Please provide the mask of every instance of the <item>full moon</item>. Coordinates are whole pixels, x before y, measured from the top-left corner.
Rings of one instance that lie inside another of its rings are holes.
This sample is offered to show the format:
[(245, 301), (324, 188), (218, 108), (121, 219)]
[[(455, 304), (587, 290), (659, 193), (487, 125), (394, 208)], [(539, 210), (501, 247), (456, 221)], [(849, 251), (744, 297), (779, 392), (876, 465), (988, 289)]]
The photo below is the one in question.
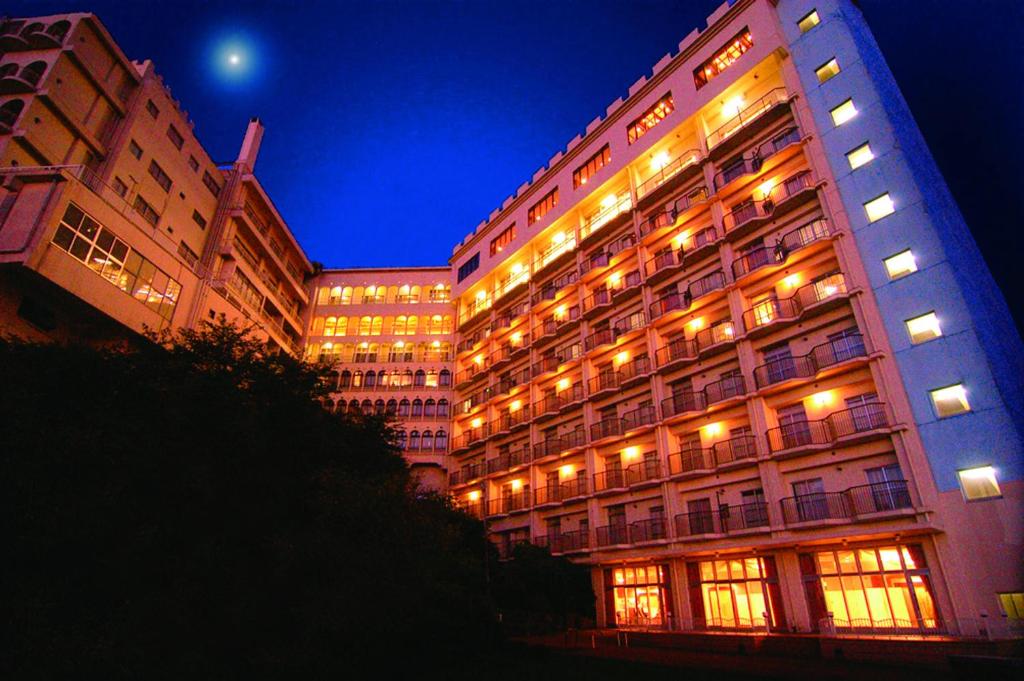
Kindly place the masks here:
[(239, 64), (240, 60), (240, 56), (237, 54), (231, 54), (229, 57), (229, 63), (233, 65), (235, 65)]

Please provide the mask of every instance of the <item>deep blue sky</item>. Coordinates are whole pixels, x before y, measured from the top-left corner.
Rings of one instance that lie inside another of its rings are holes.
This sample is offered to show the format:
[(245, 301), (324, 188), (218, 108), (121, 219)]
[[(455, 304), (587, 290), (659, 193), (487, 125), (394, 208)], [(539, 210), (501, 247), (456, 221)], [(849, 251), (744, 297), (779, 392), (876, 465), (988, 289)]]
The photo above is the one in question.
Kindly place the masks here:
[[(96, 12), (131, 59), (150, 58), (194, 119), (200, 139), (218, 162), (233, 159), (249, 116), (259, 115), (268, 127), (257, 172), (310, 257), (332, 267), (445, 264), (454, 245), (630, 85), (713, 10), (720, 0), (636, 1), (328, 2), (225, 0), (165, 0), (161, 2), (114, 0), (5, 0), (7, 13), (18, 15), (76, 10)], [(1024, 185), (1024, 137), (1021, 122), (1024, 74), (1024, 10), (1016, 0), (862, 0), (861, 5), (936, 158), (1003, 289), (1015, 304), (1010, 286), (1024, 250), (1020, 198)], [(212, 69), (210, 51), (227, 36), (246, 35), (260, 61), (256, 76), (246, 84), (226, 84)]]

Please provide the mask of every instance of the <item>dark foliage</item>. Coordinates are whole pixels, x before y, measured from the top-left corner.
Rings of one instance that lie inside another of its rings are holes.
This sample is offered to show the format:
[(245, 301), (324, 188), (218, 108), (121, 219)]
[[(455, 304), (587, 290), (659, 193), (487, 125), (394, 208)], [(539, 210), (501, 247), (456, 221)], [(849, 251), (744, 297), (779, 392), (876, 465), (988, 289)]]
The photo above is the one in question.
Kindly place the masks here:
[(572, 563), (562, 557), (553, 557), (547, 549), (524, 543), (514, 547), (511, 560), (500, 564), (495, 573), (493, 588), (494, 600), (501, 613), (507, 630), (511, 633), (543, 633), (593, 623), (595, 601), (588, 567)]

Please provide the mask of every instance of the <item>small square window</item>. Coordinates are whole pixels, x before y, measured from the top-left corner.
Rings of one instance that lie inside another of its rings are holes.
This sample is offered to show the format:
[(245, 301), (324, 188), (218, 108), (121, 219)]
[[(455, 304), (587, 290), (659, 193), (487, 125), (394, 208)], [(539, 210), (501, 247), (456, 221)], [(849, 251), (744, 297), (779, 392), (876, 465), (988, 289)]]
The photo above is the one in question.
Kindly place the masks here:
[(141, 159), (142, 153), (143, 153), (142, 149), (135, 140), (130, 140), (129, 147), (129, 153), (137, 159)]
[(816, 10), (810, 12), (797, 22), (801, 33), (806, 33), (820, 23), (820, 19)]
[(856, 116), (858, 112), (852, 100), (848, 99), (830, 111), (834, 126), (838, 127)]
[(820, 66), (815, 70), (816, 75), (820, 83), (824, 83), (836, 75), (840, 72), (840, 68), (836, 59), (832, 58), (831, 60)]
[(945, 418), (954, 416), (969, 412), (971, 408), (968, 401), (966, 391), (962, 384), (956, 384), (947, 387), (929, 391), (937, 414), (939, 418)]
[(998, 594), (1001, 607), (1009, 620), (1014, 620), (1018, 622), (1024, 619), (1024, 592), (1014, 592), (1012, 593), (1002, 593)]
[(875, 158), (869, 144), (869, 142), (864, 144), (850, 151), (846, 154), (851, 169), (856, 169), (866, 164)]
[(865, 209), (870, 222), (874, 222), (887, 216), (895, 212), (895, 208), (894, 203), (889, 194), (886, 193), (864, 204)]
[(916, 264), (916, 260), (911, 250), (908, 249), (885, 259), (884, 262), (890, 280), (895, 280), (916, 272), (918, 268)]
[(928, 313), (914, 318), (906, 320), (905, 322), (910, 338), (913, 344), (919, 344), (942, 336), (941, 328), (937, 317), (933, 311)]
[(995, 469), (991, 466), (982, 466), (958, 471), (958, 475), (965, 499), (970, 501), (1001, 497), (1001, 491), (999, 486)]

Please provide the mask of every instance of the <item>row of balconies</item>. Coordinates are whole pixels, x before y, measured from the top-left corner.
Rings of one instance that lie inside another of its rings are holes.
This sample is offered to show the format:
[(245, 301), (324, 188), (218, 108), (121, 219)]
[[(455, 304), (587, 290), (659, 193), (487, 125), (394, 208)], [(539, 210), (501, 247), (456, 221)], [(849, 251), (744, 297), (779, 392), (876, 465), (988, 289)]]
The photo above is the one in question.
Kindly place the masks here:
[(0, 52), (13, 52), (32, 49), (49, 49), (56, 48), (61, 46), (71, 26), (70, 22), (66, 20), (59, 20), (47, 26), (41, 22), (27, 23), (23, 20), (9, 20), (0, 25)]
[[(855, 443), (882, 433), (894, 427), (894, 421), (885, 403), (870, 403), (834, 412), (819, 420), (803, 419), (768, 429), (765, 434), (768, 455), (777, 459)], [(717, 442), (707, 448), (690, 447), (669, 455), (667, 471), (658, 460), (646, 460), (625, 468), (608, 470), (594, 474), (593, 493), (621, 491), (644, 483), (707, 474), (732, 467), (755, 463), (758, 458), (758, 442), (752, 433)], [(534, 443), (532, 447), (525, 443), (514, 450), (487, 461), (468, 464), (450, 476), (451, 486), (471, 483), (487, 475), (501, 473), (519, 467), (578, 451), (607, 439), (659, 423), (652, 408), (645, 407), (633, 411), (629, 418), (601, 421), (592, 425), (589, 433), (581, 426), (563, 435)], [(460, 445), (453, 444), (452, 454), (460, 452)]]

